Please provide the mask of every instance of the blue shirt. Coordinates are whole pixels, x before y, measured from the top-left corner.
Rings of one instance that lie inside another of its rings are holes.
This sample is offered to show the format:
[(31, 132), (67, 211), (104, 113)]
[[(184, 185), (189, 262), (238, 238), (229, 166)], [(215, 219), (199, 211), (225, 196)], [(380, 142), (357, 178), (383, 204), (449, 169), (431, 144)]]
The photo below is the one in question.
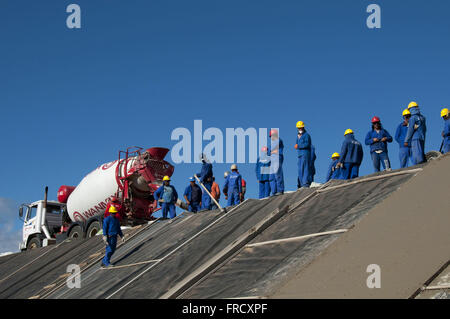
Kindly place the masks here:
[(409, 121), (407, 133), (406, 137), (404, 142), (408, 143), (412, 140), (418, 140), (425, 141), (426, 131), (426, 121), (425, 116), (421, 115), (420, 110), (416, 107), (412, 108), (411, 109), (411, 117)]
[(211, 163), (203, 162), (201, 170), (201, 172), (197, 174), (197, 176), (203, 184), (208, 183), (212, 183), (213, 172)]
[(240, 174), (236, 172), (231, 172), (227, 177), (225, 182), (224, 189), (225, 190), (226, 188), (227, 192), (224, 193), (233, 193), (235, 192), (242, 193), (242, 178)]
[(120, 227), (120, 223), (118, 219), (114, 216), (113, 215), (115, 214), (111, 214), (103, 220), (103, 235), (106, 236), (114, 236), (119, 235), (123, 238), (123, 234)]
[(165, 186), (163, 185), (162, 185), (155, 191), (154, 196), (157, 201), (160, 199), (162, 199), (167, 203), (175, 203), (178, 198), (178, 195), (176, 190), (173, 185), (166, 186), (166, 187), (170, 187), (172, 191), (171, 194), (170, 198), (166, 198), (164, 197), (165, 189), (164, 190)]
[(399, 145), (399, 148), (409, 148), (412, 146), (408, 145), (407, 147), (405, 146), (404, 145), (405, 138), (408, 130), (408, 125), (405, 125), (404, 122), (403, 122), (398, 125), (395, 136), (395, 139)]
[[(370, 145), (370, 152), (373, 153), (374, 151), (381, 150), (386, 153), (388, 152), (387, 145), (387, 143), (391, 143), (393, 140), (392, 136), (388, 133), (388, 131), (382, 128), (378, 132), (374, 129), (368, 132), (365, 139), (365, 143), (366, 145)], [(387, 138), (386, 142), (382, 142), (381, 139), (386, 137)], [(376, 137), (379, 141), (375, 142), (372, 140)]]
[(193, 187), (194, 187), (196, 191), (200, 193), (200, 197), (199, 195), (198, 198), (197, 202), (200, 202), (201, 200), (201, 194), (202, 192), (200, 188), (197, 184), (194, 184), (194, 186), (188, 185), (185, 190), (183, 196), (186, 196), (189, 202), (193, 201), (192, 200)]
[(339, 162), (342, 163), (353, 163), (359, 165), (361, 164), (363, 157), (363, 151), (361, 143), (359, 142), (355, 139), (353, 134), (347, 134), (342, 145)]
[[(262, 155), (262, 158), (258, 158), (255, 171), (256, 173), (256, 177), (258, 181), (268, 181), (270, 176), (269, 168), (271, 163), (270, 159), (268, 155)], [(261, 172), (263, 168), (264, 172), (262, 174)]]
[(338, 163), (339, 162), (338, 159), (335, 159), (330, 163), (326, 177), (326, 182), (327, 182), (331, 179), (338, 179), (339, 175), (339, 169), (336, 169), (336, 166)]
[(298, 157), (303, 156), (312, 156), (310, 155), (311, 149), (311, 138), (309, 134), (305, 131), (304, 132), (300, 137), (297, 135), (296, 143), (298, 147), (297, 150)]

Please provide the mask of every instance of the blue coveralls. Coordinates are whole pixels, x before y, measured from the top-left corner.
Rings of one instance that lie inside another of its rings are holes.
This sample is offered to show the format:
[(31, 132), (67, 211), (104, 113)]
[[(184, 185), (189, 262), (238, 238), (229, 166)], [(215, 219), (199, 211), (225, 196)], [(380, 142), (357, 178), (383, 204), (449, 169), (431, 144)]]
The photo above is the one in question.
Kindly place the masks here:
[[(380, 171), (380, 161), (384, 169), (390, 169), (391, 167), (388, 155), (387, 143), (392, 143), (393, 139), (386, 129), (381, 128), (378, 132), (374, 129), (368, 132), (365, 139), (365, 144), (370, 146), (370, 152), (372, 159), (375, 173)], [(386, 142), (382, 142), (381, 139), (386, 137), (387, 138)], [(379, 141), (375, 142), (372, 140), (376, 137)]]
[(408, 143), (408, 145), (411, 145), (411, 154), (412, 164), (416, 165), (426, 161), (425, 154), (425, 148), (426, 126), (426, 120), (424, 116), (420, 112), (419, 108), (415, 107), (410, 109), (411, 114), (411, 118), (409, 120), (407, 133), (404, 142)]
[(339, 163), (343, 163), (343, 167), (341, 170), (341, 179), (350, 179), (355, 178), (359, 176), (359, 168), (363, 158), (363, 151), (361, 143), (355, 139), (353, 134), (347, 134), (344, 138), (344, 142), (343, 142), (340, 155)]
[(270, 181), (269, 183), (270, 175), (270, 157), (266, 154), (261, 154), (261, 156), (258, 160), (256, 164), (256, 168), (255, 171), (259, 186), (259, 199), (264, 198), (270, 196)]
[(105, 251), (105, 255), (101, 263), (106, 266), (110, 265), (110, 260), (116, 249), (117, 243), (117, 235), (123, 238), (123, 234), (121, 230), (119, 221), (116, 217), (111, 214), (103, 220), (103, 236), (107, 236), (107, 245)]
[(450, 152), (450, 119), (449, 117), (446, 121), (445, 119), (445, 124), (443, 133), (444, 137), (444, 142), (443, 146), (442, 151), (444, 154), (448, 152)]
[(154, 194), (155, 199), (158, 201), (159, 199), (163, 199), (164, 201), (165, 202), (161, 203), (162, 218), (167, 218), (168, 213), (169, 214), (169, 218), (173, 219), (176, 215), (176, 212), (175, 203), (178, 198), (178, 195), (176, 190), (174, 186), (170, 185), (167, 186), (163, 185), (158, 188)]
[[(268, 153), (272, 155), (270, 155), (271, 162), (270, 167), (270, 178), (269, 176), (270, 183), (270, 187), (273, 195), (280, 193), (284, 193), (284, 180), (283, 171), (282, 167), (284, 159), (283, 151), (284, 149), (284, 145), (282, 139), (278, 138), (279, 139), (271, 140), (271, 144)], [(277, 153), (271, 154), (272, 150), (278, 150), (278, 155)]]
[(311, 174), (310, 175), (311, 179), (310, 180), (310, 184), (314, 181), (314, 177), (316, 173), (315, 165), (316, 157), (315, 149), (314, 145), (311, 145), (311, 160), (310, 162), (311, 166), (310, 170)]
[(333, 159), (329, 166), (326, 177), (326, 181), (324, 182), (328, 182), (331, 179), (340, 179), (341, 174), (341, 170), (339, 168), (335, 168), (339, 161), (337, 160), (339, 159)]
[(296, 143), (298, 147), (297, 149), (298, 159), (298, 188), (303, 187), (309, 187), (312, 181), (311, 162), (312, 157), (311, 156), (311, 138), (309, 134), (305, 131), (300, 137), (297, 135)]
[[(200, 181), (211, 194), (211, 192), (213, 175), (212, 164), (203, 161), (201, 172), (197, 174), (197, 176), (200, 180)], [(201, 208), (204, 209), (210, 210), (212, 205), (211, 204), (211, 199), (207, 192), (205, 192), (203, 188), (202, 191), (202, 198), (201, 202), (202, 202)]]
[(398, 125), (395, 136), (395, 139), (399, 145), (399, 152), (400, 168), (404, 168), (409, 166), (409, 160), (411, 160), (411, 145), (405, 146), (404, 147), (404, 143), (408, 128), (408, 125), (405, 125), (404, 122), (403, 122)]
[(240, 174), (234, 171), (232, 171), (227, 177), (225, 182), (224, 189), (226, 191), (228, 198), (228, 206), (236, 205), (240, 203), (240, 198), (239, 194), (242, 193), (242, 178)]
[[(190, 202), (189, 207), (189, 211), (192, 212), (196, 212), (200, 210), (200, 201), (201, 197), (200, 195), (199, 201), (193, 202), (192, 199), (193, 187), (190, 185), (188, 185), (185, 190), (183, 196), (186, 196), (189, 202)], [(194, 187), (196, 191), (200, 192), (202, 191), (199, 186), (195, 184)]]

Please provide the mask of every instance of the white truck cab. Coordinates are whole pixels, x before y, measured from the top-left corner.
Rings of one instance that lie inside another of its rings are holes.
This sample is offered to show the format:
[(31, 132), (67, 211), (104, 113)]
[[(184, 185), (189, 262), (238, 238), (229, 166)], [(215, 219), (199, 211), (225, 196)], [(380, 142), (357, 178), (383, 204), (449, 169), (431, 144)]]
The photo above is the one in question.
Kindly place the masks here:
[(39, 200), (30, 204), (22, 204), (19, 209), (19, 218), (24, 221), (23, 228), (23, 239), (19, 246), (20, 250), (31, 249), (48, 245), (56, 242), (55, 235), (61, 231), (61, 227), (63, 224), (63, 213), (65, 208), (65, 204), (54, 201)]

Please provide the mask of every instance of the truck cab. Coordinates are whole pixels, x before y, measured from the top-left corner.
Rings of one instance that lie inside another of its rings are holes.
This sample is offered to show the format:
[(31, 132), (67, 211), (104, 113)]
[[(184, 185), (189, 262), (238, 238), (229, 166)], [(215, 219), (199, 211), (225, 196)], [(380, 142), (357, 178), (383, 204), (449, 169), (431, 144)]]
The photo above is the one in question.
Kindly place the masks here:
[(24, 222), (23, 227), (23, 236), (22, 241), (19, 246), (20, 250), (32, 249), (48, 245), (56, 242), (55, 237), (60, 232), (64, 222), (64, 218), (65, 204), (54, 201), (47, 201), (45, 206), (43, 199), (29, 204), (22, 204), (19, 209), (19, 218)]

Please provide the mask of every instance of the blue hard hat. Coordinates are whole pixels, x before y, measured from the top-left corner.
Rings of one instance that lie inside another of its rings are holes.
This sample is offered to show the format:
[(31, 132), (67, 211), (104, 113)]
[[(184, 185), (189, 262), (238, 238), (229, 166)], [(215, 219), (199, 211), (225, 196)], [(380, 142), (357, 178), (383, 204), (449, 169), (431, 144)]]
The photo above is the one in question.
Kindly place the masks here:
[(190, 181), (195, 181), (195, 178), (194, 177), (190, 177), (189, 180)]

